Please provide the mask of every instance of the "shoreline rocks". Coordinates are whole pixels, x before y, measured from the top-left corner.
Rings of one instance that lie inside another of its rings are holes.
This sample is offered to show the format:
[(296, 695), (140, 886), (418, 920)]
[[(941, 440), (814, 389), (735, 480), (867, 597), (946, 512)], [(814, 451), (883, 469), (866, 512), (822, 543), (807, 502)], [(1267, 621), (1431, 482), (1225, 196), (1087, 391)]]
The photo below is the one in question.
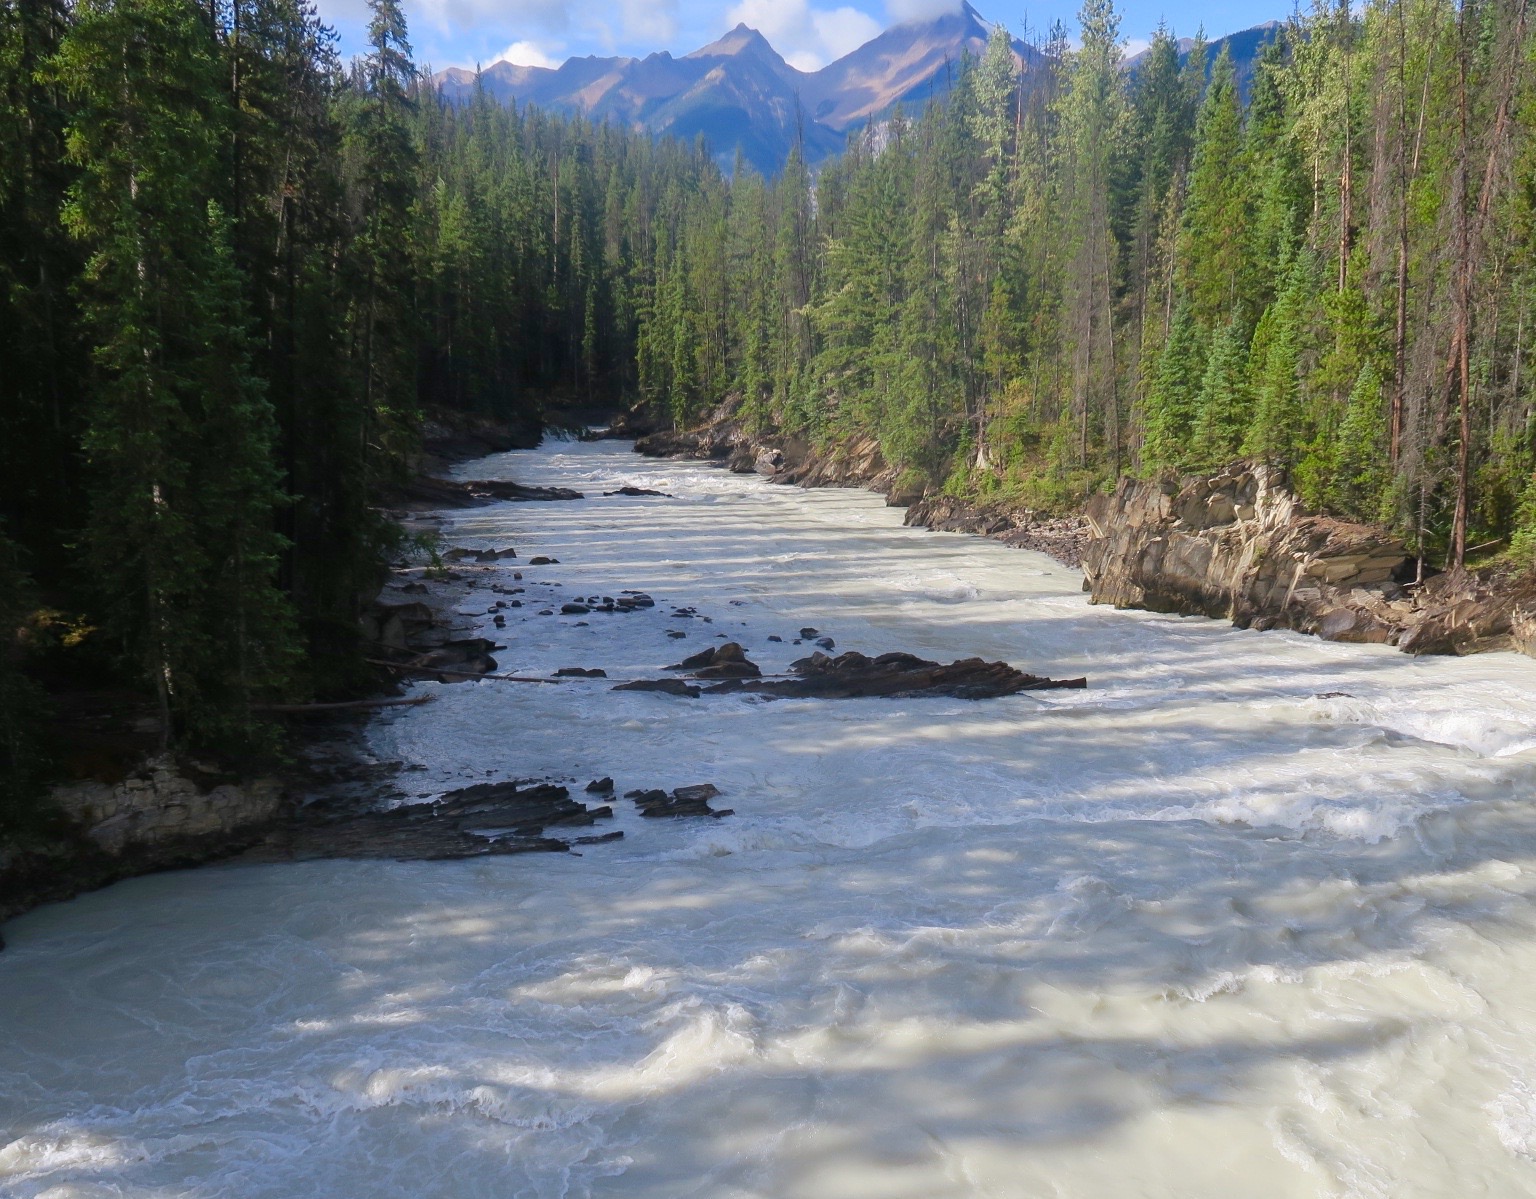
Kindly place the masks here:
[(1123, 480), (1112, 495), (1095, 496), (1086, 509), (1091, 532), (1083, 563), (1085, 588), (1094, 603), (1231, 620), (1238, 628), (1284, 628), (1336, 641), (1393, 645), (1412, 653), (1465, 653), (1510, 649), (1531, 653), (1536, 647), (1536, 581), (1529, 576), (1497, 578), (1462, 572), (1435, 575), (1421, 584), (1414, 582), (1415, 565), (1401, 541), (1376, 528), (1307, 512), (1276, 468), (1240, 462), (1214, 474), (1174, 480)]
[(1278, 469), (1242, 461), (1212, 475), (1173, 480), (1122, 479), (1113, 494), (1092, 496), (1081, 515), (1051, 519), (1005, 502), (978, 503), (944, 495), (906, 494), (872, 438), (855, 438), (824, 451), (796, 438), (750, 432), (728, 401), (697, 429), (657, 430), (633, 413), (605, 435), (636, 438), (635, 451), (653, 457), (684, 457), (724, 462), (731, 470), (804, 486), (857, 486), (884, 493), (892, 506), (906, 506), (906, 526), (973, 534), (1042, 553), (1084, 571), (1084, 587), (1094, 603), (1231, 620), (1240, 628), (1293, 630), (1337, 641), (1390, 644), (1415, 654), (1461, 654), (1511, 649), (1536, 657), (1536, 571), (1495, 570), (1434, 573), (1419, 584), (1402, 541), (1378, 528), (1306, 512)]
[(408, 804), (384, 810), (338, 811), (322, 807), (308, 809), (278, 829), (244, 856), (250, 861), (298, 861), (325, 859), (443, 860), (534, 852), (569, 852), (573, 846), (619, 839), (623, 832), (563, 839), (546, 835), (554, 827), (586, 827), (613, 816), (611, 805), (593, 807), (572, 799), (567, 787), (547, 783), (524, 787), (515, 782), (478, 784), (447, 793), (432, 802)]
[(1080, 569), (1090, 536), (1089, 522), (1083, 517), (1050, 518), (1006, 503), (978, 504), (946, 495), (920, 497), (907, 508), (904, 525), (938, 531), (974, 534), (998, 541), (1010, 546), (1044, 553), (1066, 566)]
[(289, 810), (288, 790), (281, 779), (267, 776), (235, 780), (167, 755), (156, 755), (117, 782), (86, 780), (60, 784), (49, 793), (57, 809), (56, 826), (0, 844), (0, 922), (45, 903), (60, 901), (138, 875), (198, 865), (234, 856), (261, 840)]

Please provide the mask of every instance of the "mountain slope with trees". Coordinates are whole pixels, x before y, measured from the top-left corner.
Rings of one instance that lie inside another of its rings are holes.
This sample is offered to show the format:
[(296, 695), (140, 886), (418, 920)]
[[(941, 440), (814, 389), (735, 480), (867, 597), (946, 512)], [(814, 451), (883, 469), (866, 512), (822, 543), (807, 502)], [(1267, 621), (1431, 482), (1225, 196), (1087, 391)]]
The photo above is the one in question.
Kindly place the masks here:
[(1134, 72), (1125, 72), (1119, 18), (1109, 0), (1089, 0), (1080, 12), (1081, 46), (1072, 50), (1059, 27), (1022, 74), (1001, 30), (944, 103), (874, 129), (812, 182), (799, 161), (773, 181), (738, 179), (723, 210), (691, 224), (657, 262), (658, 293), (640, 328), (640, 386), (654, 404), (686, 422), (731, 396), (761, 425), (822, 440), (875, 433), (890, 463), (960, 495), (1013, 497), (1038, 510), (1069, 510), (1124, 472), (1203, 471), (1247, 455), (1286, 467), (1309, 506), (1398, 530), (1432, 567), (1456, 566), (1491, 546), (1529, 555), (1535, 506), (1529, 363), (1533, 179), (1531, 37), (1526, 0), (1379, 0), (1358, 13), (1329, 2), (1285, 25), (1261, 52), (1245, 102), (1231, 55), (1181, 46), (1163, 29)]
[(263, 704), (347, 694), (371, 680), (358, 646), (358, 618), (399, 535), (378, 505), (408, 474), (426, 412), (451, 412), (536, 427), (544, 397), (605, 398), (633, 388), (640, 263), (662, 228), (724, 186), (700, 148), (630, 136), (580, 120), (510, 112), (480, 94), (462, 107), (444, 107), (416, 69), (397, 0), (373, 0), (369, 53), (345, 69), (309, 0), (49, 0), (0, 0), (0, 611), (9, 634), (0, 661), (0, 821), (18, 814), (46, 771), (49, 690), (65, 704), (106, 689), (122, 706), (143, 695), (165, 745), (249, 756), (275, 747)]
[(448, 105), (415, 69), (397, 0), (374, 0), (369, 53), (346, 69), (308, 0), (0, 0), (0, 613), (15, 632), (0, 659), (0, 773), (12, 811), (45, 773), (45, 682), (101, 680), (145, 698), (167, 743), (239, 753), (271, 747), (262, 704), (342, 693), (366, 680), (355, 620), (395, 535), (378, 505), (407, 471), (429, 409), (533, 422), (549, 395), (596, 403), (636, 397), (659, 418), (685, 426), (729, 401), (750, 425), (825, 445), (871, 436), (913, 489), (1069, 512), (1125, 474), (1207, 471), (1244, 456), (1284, 467), (1311, 507), (1392, 528), (1433, 568), (1495, 551), (1523, 564), (1536, 552), (1530, 340), (1536, 162), (1528, 0), (1375, 0), (1359, 12), (1328, 2), (1291, 21), (1264, 50), (1245, 94), (1232, 58), (1160, 33), (1132, 73), (1111, 0), (1087, 0), (1076, 50), (1059, 25), (1021, 61), (1002, 30), (958, 70), (948, 99), (868, 126), (814, 176), (800, 145), (771, 179), (738, 162), (729, 181), (702, 140), (684, 143), (496, 103), (480, 80), (463, 103)]

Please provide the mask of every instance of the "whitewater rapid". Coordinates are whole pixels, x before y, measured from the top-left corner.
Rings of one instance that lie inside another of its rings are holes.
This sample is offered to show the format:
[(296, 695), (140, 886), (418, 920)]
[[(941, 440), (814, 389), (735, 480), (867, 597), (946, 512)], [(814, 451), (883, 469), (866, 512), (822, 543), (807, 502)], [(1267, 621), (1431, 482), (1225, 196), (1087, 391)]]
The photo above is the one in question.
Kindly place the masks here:
[[(659, 607), (636, 615), (545, 616), (514, 609), (497, 660), (514, 675), (581, 666), (639, 678), (728, 634), (767, 670), (789, 664), (802, 625), (850, 650), (986, 657), (1092, 686), (994, 701), (777, 701), (613, 693), (604, 685), (420, 684), (437, 702), (379, 716), (370, 747), (416, 796), (495, 778), (613, 776), (621, 789), (715, 782), (734, 817), (645, 821), (618, 800), (620, 841), (561, 854), (449, 862), (234, 865), (142, 878), (10, 922), (0, 963), (0, 1196), (34, 1199), (211, 1197), (794, 1199), (1062, 1199), (1536, 1195), (1536, 662), (1511, 654), (1445, 660), (1087, 605), (1076, 571), (986, 540), (908, 530), (877, 495), (782, 488), (700, 464), (645, 462), (621, 443), (556, 443), (467, 465), (465, 475), (580, 487), (583, 502), (505, 504), (448, 515), (448, 544), (518, 549), (528, 600), (647, 590)], [(463, 602), (463, 627), (489, 630), (482, 591)], [(622, 484), (659, 489), (672, 498), (601, 496)]]

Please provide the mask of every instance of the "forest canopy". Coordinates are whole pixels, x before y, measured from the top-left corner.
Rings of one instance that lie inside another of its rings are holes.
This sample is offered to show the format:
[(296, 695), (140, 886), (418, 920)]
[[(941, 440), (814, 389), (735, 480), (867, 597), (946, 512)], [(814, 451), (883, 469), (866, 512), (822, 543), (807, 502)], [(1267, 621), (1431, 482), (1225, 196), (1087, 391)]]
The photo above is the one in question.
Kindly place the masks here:
[(237, 750), (270, 745), (260, 702), (345, 693), (365, 680), (356, 622), (396, 536), (379, 498), (410, 470), (426, 413), (454, 411), (535, 424), (547, 401), (647, 405), (656, 417), (685, 425), (730, 401), (754, 427), (828, 441), (868, 433), (915, 483), (1065, 512), (1124, 473), (1201, 472), (1245, 456), (1283, 465), (1310, 506), (1390, 527), (1437, 568), (1492, 549), (1530, 558), (1536, 546), (1528, 340), (1536, 184), (1530, 26), (1525, 0), (1326, 2), (1280, 26), (1249, 73), (1162, 28), (1132, 69), (1111, 0), (1086, 0), (1074, 49), (1058, 24), (1022, 63), (1001, 28), (942, 103), (875, 121), (814, 175), (797, 151), (774, 178), (716, 169), (710, 146), (653, 140), (603, 123), (499, 106), (478, 87), (462, 106), (442, 103), (415, 62), (398, 0), (372, 0), (368, 53), (346, 66), (309, 0), (0, 0), (0, 617), (14, 634), (0, 658), (0, 775), (12, 800), (41, 777), (39, 673), (67, 655), (150, 695), (170, 743)]

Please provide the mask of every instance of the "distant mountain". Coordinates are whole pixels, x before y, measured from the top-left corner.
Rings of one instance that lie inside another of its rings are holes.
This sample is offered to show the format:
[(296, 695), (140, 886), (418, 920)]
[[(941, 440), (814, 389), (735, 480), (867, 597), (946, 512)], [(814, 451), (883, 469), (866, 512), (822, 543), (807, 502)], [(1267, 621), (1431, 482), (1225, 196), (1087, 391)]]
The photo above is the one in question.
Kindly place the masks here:
[[(1277, 39), (1283, 27), (1280, 21), (1269, 21), (1257, 26), (1207, 42), (1207, 74), (1225, 47), (1233, 58), (1240, 93), (1246, 99), (1256, 64), (1265, 47)], [(1177, 43), (1181, 63), (1186, 61), (1194, 43), (1191, 38), (1178, 38)], [(1150, 51), (1144, 51), (1127, 60), (1126, 68), (1134, 73), (1144, 61)]]
[[(703, 134), (722, 166), (729, 170), (737, 154), (765, 176), (778, 172), (799, 136), (809, 162), (816, 163), (842, 150), (851, 129), (886, 116), (898, 103), (916, 109), (949, 90), (962, 57), (982, 55), (992, 27), (965, 1), (954, 12), (892, 27), (864, 45), (815, 72), (802, 72), (787, 63), (760, 33), (742, 23), (715, 42), (677, 59), (665, 51), (644, 57), (572, 58), (556, 69), (497, 62), (482, 72), (482, 84), (494, 99), (611, 121), (627, 128), (689, 140)], [(1212, 61), (1223, 45), (1230, 45), (1245, 87), (1258, 53), (1279, 27), (1273, 23), (1211, 42)], [(454, 102), (466, 102), (475, 88), (475, 72), (453, 67), (433, 77), (442, 94)], [(1038, 60), (1038, 51), (1015, 39), (1014, 52), (1023, 66)]]
[[(866, 44), (807, 77), (802, 95), (814, 119), (840, 132), (886, 114), (898, 104), (921, 107), (931, 97), (947, 92), (963, 55), (981, 58), (992, 28), (968, 2), (957, 11), (928, 21), (904, 23), (890, 28)], [(1036, 59), (1038, 53), (1015, 38), (1013, 48), (1022, 64)]]
[[(703, 134), (728, 169), (738, 153), (762, 174), (777, 173), (799, 135), (808, 161), (818, 162), (844, 149), (849, 129), (885, 114), (901, 102), (917, 106), (946, 91), (964, 54), (981, 55), (991, 28), (967, 2), (955, 12), (931, 20), (898, 25), (818, 72), (802, 72), (787, 64), (760, 33), (742, 23), (717, 41), (677, 59), (665, 51), (644, 57), (574, 58), (555, 69), (498, 62), (482, 71), (483, 86), (493, 98), (564, 112), (580, 112), (630, 128), (687, 140)], [(433, 78), (444, 97), (464, 103), (474, 91), (475, 72), (452, 67)], [(1020, 61), (1028, 61), (1035, 52), (1015, 41)]]

